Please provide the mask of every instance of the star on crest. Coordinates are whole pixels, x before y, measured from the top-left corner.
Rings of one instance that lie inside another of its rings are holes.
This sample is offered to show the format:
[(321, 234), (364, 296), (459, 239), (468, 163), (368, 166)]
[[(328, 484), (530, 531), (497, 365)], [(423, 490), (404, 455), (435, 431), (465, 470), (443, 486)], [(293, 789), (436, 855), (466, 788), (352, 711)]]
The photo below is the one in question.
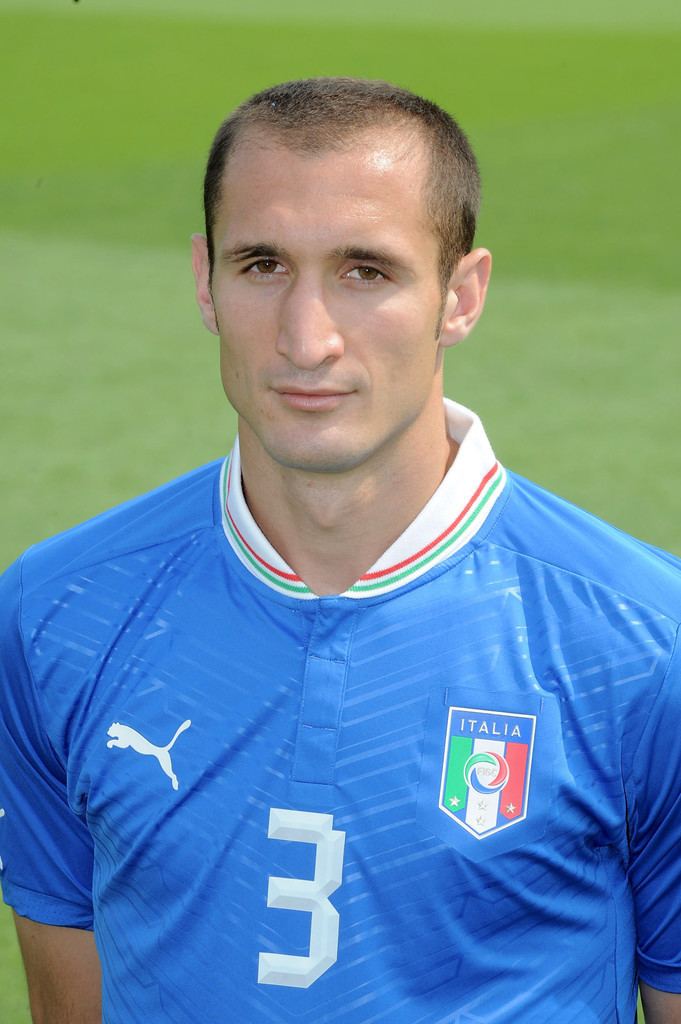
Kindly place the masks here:
[(456, 796), (449, 798), (450, 805), (455, 808), (459, 807), (460, 802), (459, 798)]
[(507, 805), (506, 809), (507, 813), (511, 814), (515, 814), (516, 812), (516, 808), (515, 806), (512, 802)]

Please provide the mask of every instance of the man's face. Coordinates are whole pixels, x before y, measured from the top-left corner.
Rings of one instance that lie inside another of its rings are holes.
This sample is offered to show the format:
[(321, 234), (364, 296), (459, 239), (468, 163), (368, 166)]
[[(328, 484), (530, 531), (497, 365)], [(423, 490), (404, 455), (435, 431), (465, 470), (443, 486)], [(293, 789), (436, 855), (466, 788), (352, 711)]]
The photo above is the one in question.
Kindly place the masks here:
[(303, 154), (290, 150), (262, 132), (242, 140), (228, 161), (214, 232), (215, 259), (211, 283), (212, 305), (208, 294), (205, 243), (194, 253), (205, 324), (220, 334), (223, 389), (240, 418), (242, 448), (285, 467), (321, 473), (339, 473), (382, 460), (400, 450), (409, 458), (410, 440), (441, 405), (441, 347), (437, 335), (443, 305), (438, 269), (438, 243), (423, 202), (428, 162), (421, 145), (390, 130), (360, 136), (345, 151)]

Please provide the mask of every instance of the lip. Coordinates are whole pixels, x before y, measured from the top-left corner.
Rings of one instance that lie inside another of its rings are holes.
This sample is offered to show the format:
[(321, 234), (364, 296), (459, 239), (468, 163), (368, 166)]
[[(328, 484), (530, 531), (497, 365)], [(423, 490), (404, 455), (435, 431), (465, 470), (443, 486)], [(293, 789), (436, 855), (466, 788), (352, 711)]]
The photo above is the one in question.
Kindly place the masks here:
[(328, 388), (316, 389), (303, 389), (292, 386), (273, 389), (276, 393), (288, 407), (304, 411), (330, 411), (336, 408), (351, 392), (336, 391)]

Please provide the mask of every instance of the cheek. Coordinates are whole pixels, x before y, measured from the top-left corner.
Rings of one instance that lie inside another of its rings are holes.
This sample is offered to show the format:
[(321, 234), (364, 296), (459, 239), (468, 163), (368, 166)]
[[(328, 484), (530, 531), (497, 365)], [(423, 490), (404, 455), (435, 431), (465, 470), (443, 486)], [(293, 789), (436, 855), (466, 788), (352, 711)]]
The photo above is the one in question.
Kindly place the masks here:
[(239, 276), (235, 278), (228, 277), (215, 284), (213, 294), (216, 308), (225, 322), (247, 328), (248, 324), (261, 321), (269, 318), (277, 304), (278, 298), (278, 289), (272, 284), (256, 283)]
[(268, 375), (254, 338), (237, 338), (231, 333), (221, 336), (220, 349), (220, 371), (223, 390), (230, 403), (239, 414), (247, 418), (256, 410), (260, 416), (266, 414), (264, 389)]
[(221, 336), (220, 349), (220, 371), (224, 389), (230, 399), (232, 398), (235, 391), (241, 385), (244, 375), (244, 369), (239, 358), (238, 353), (233, 344), (231, 344), (231, 339)]
[[(266, 301), (264, 295), (261, 299), (256, 295), (221, 297), (219, 304), (216, 297), (216, 305), (220, 326), (220, 335), (225, 353), (232, 361), (244, 363), (254, 361), (276, 342), (277, 332), (277, 315), (275, 303)], [(249, 290), (255, 292), (259, 291), (257, 286)]]
[(439, 348), (435, 333), (435, 322), (426, 321), (421, 311), (417, 314), (395, 316), (382, 320), (380, 331), (367, 332), (367, 353), (376, 371), (389, 383), (399, 389), (402, 384), (405, 389), (418, 386), (419, 382), (431, 380), (437, 366)]

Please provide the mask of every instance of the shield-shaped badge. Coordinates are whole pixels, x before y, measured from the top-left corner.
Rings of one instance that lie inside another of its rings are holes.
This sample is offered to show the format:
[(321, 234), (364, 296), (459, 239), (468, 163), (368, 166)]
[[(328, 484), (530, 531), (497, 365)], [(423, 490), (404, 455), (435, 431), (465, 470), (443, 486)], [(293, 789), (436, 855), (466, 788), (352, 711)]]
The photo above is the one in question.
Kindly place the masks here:
[(528, 796), (537, 716), (528, 714), (517, 714), (477, 708), (450, 706), (443, 754), (439, 808), (477, 839), (483, 839), (525, 819), (528, 812)]

